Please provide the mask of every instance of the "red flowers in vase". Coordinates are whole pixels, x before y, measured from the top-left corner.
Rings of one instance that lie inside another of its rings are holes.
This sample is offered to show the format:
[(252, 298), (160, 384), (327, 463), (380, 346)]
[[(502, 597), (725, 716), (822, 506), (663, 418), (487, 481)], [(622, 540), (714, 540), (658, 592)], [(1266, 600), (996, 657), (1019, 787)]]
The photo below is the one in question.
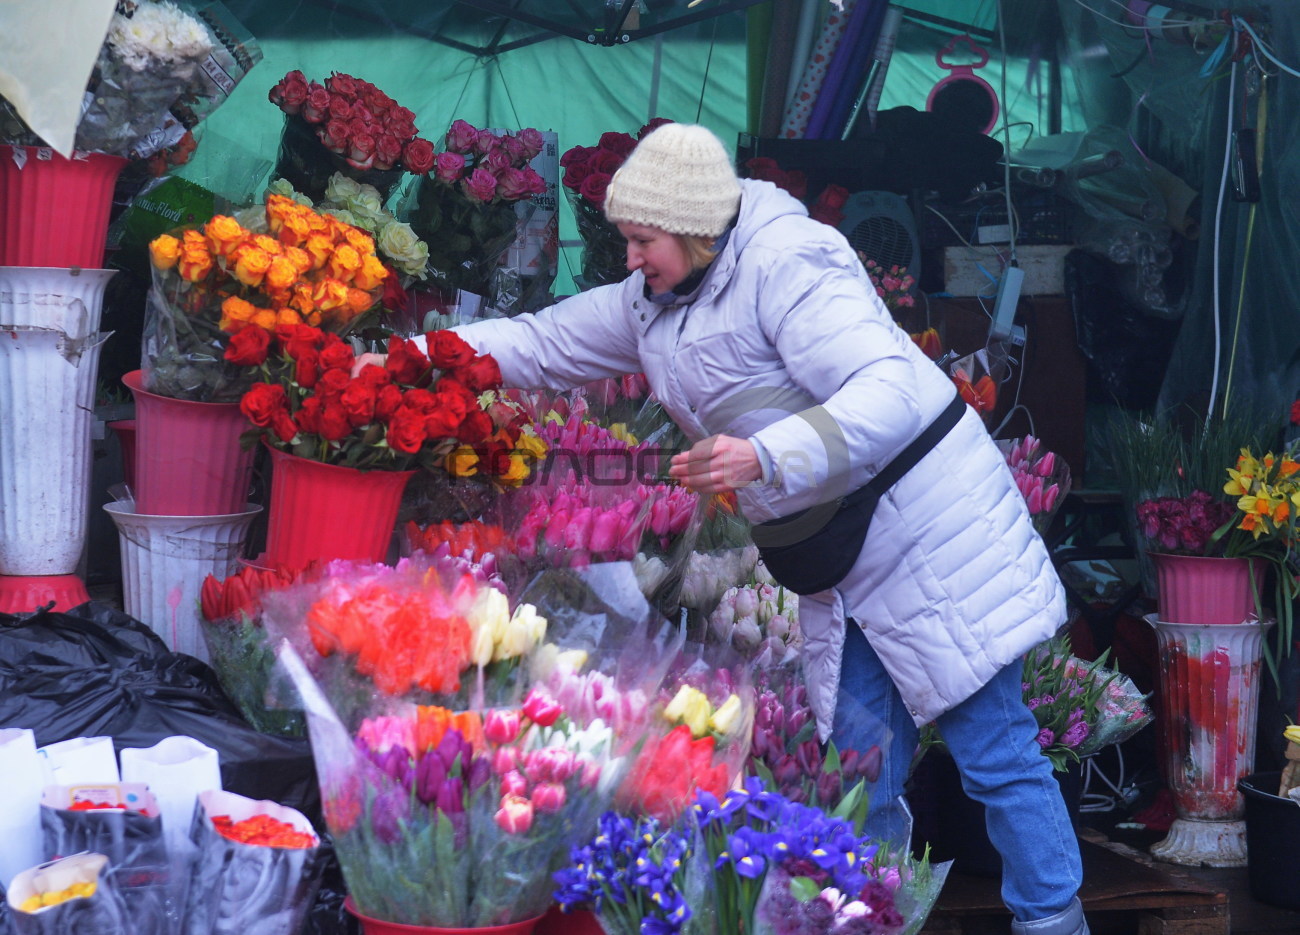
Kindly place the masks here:
[(479, 393), (500, 386), (500, 371), (491, 356), (475, 354), (472, 348), (452, 332), (432, 332), (426, 337), (432, 356), (426, 356), (413, 341), (390, 337), (385, 367), (368, 364), (353, 376), (354, 351), (337, 336), (303, 324), (276, 330), (282, 357), (274, 369), (278, 381), (257, 383), (241, 398), (241, 410), (270, 445), (302, 457), (351, 467), (405, 470), (417, 463), (438, 469), (452, 452), (477, 455), (479, 469), (488, 476), (507, 475), (519, 469), (509, 456), (495, 457), (496, 452), (513, 452), (519, 431), (511, 426), (497, 426), (479, 402)]

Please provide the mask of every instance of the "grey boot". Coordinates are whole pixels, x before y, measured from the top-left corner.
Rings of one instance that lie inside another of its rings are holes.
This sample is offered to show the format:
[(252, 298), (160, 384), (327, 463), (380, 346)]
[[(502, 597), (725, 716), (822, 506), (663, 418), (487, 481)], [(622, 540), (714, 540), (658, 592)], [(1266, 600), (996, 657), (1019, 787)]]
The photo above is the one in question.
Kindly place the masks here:
[(1077, 895), (1065, 910), (1045, 918), (1027, 922), (1013, 921), (1011, 927), (1012, 935), (1089, 935), (1089, 929), (1084, 916), (1081, 903)]

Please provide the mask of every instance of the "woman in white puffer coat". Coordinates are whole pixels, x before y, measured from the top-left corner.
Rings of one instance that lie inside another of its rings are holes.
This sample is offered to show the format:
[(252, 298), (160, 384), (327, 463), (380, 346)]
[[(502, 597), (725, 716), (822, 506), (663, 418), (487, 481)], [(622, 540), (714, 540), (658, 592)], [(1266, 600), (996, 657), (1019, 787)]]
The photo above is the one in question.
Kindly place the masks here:
[[(1021, 656), (1065, 622), (1063, 591), (1003, 459), (976, 415), (958, 402), (952, 384), (892, 321), (850, 245), (835, 229), (809, 219), (803, 205), (769, 183), (737, 180), (722, 142), (703, 127), (669, 123), (646, 135), (608, 186), (606, 213), (628, 240), (629, 279), (575, 296), (539, 313), (456, 328), (477, 351), (494, 355), (508, 386), (561, 389), (624, 373), (644, 372), (659, 402), (696, 444), (672, 460), (671, 475), (700, 493), (735, 489), (746, 517), (757, 524), (798, 515), (816, 522), (781, 526), (770, 537), (792, 561), (836, 579), (800, 601), (806, 680), (821, 736), (846, 749), (876, 742), (881, 721), (891, 733), (875, 802), (894, 802), (901, 793), (920, 725), (936, 719), (969, 794), (986, 805), (990, 839), (1004, 857), (1003, 894), (1018, 933), (1081, 935), (1088, 930), (1076, 895), (1081, 876), (1078, 846), (1048, 760), (1039, 753), (1036, 721), (1021, 700)], [(841, 498), (863, 487), (937, 420), (948, 417), (922, 446), (923, 457), (881, 496), (863, 543), (856, 513), (835, 510)], [(897, 834), (899, 808), (873, 808), (868, 830), (882, 836)]]

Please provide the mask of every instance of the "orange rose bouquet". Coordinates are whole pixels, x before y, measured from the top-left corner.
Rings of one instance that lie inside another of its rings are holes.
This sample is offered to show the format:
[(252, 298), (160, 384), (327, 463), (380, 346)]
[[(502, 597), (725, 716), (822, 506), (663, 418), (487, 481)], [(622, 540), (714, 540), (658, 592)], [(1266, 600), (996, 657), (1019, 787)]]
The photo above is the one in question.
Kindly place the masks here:
[(236, 402), (256, 378), (252, 367), (264, 363), (283, 330), (302, 324), (340, 336), (356, 327), (364, 314), (377, 307), (390, 271), (377, 256), (375, 242), (368, 233), (282, 196), (270, 195), (265, 206), (268, 233), (255, 233), (228, 216), (216, 215), (200, 228), (162, 235), (150, 243), (153, 283), (147, 304), (142, 360), (146, 390), (163, 396), (207, 402)]

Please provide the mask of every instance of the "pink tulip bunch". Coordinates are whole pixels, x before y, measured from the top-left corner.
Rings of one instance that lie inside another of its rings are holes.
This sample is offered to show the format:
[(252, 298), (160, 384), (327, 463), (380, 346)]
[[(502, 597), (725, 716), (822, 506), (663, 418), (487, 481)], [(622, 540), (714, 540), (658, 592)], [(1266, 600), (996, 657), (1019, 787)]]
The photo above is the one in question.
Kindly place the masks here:
[(1046, 450), (1039, 439), (1031, 435), (1001, 444), (1006, 462), (1011, 471), (1017, 487), (1025, 500), (1036, 528), (1041, 532), (1046, 530), (1060, 502), (1071, 486), (1068, 465), (1054, 453)]

